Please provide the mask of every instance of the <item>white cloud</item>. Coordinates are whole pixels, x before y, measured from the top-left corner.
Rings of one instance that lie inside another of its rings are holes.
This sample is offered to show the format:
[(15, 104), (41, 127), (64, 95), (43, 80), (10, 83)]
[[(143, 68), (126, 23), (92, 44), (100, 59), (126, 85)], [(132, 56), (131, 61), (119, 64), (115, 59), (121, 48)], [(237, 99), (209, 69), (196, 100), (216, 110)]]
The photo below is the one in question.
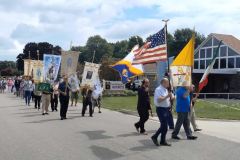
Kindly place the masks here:
[[(0, 16), (1, 22), (0, 31), (0, 58), (2, 59), (2, 55), (8, 53), (11, 55), (16, 55), (21, 52), (26, 43), (32, 41), (47, 41), (55, 45), (59, 45), (65, 49), (68, 49), (71, 40), (75, 45), (84, 44), (89, 36), (98, 34), (110, 41), (115, 41), (128, 38), (133, 35), (139, 35), (145, 38), (150, 34), (153, 34), (163, 27), (162, 19), (166, 18), (170, 18), (169, 27), (169, 31), (172, 32), (178, 28), (188, 27), (192, 28), (195, 26), (196, 30), (206, 35), (213, 32), (232, 34), (240, 39), (240, 23), (238, 20), (240, 17), (240, 3), (236, 0), (183, 0), (182, 1), (176, 0), (167, 1), (161, 0), (98, 0), (50, 0), (46, 1), (38, 0), (1, 0), (0, 9)], [(152, 15), (143, 10), (141, 14), (146, 16), (133, 19), (129, 19), (126, 11), (130, 9), (133, 11), (132, 14), (139, 15), (139, 13), (134, 13), (136, 7), (152, 9)]]

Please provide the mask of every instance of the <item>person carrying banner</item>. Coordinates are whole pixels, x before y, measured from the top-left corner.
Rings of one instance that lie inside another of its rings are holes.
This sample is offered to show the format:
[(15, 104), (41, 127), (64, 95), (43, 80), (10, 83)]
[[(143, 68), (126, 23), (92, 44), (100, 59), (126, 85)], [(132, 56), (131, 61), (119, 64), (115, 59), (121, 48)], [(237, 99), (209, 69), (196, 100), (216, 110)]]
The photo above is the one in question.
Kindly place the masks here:
[(65, 76), (63, 80), (64, 81), (60, 83), (59, 86), (58, 90), (60, 94), (59, 96), (60, 102), (60, 114), (61, 120), (67, 119), (66, 116), (68, 110), (69, 100), (69, 89), (68, 78)]
[(191, 103), (190, 98), (190, 86), (188, 86), (188, 82), (184, 81), (182, 84), (182, 86), (178, 87), (176, 91), (176, 104), (177, 120), (174, 131), (172, 133), (172, 139), (180, 140), (180, 137), (178, 137), (178, 134), (182, 125), (183, 125), (186, 135), (188, 140), (193, 140), (197, 139), (197, 137), (192, 135), (192, 133), (190, 129), (190, 126), (189, 115)]
[(57, 111), (59, 110), (57, 110), (58, 102), (59, 93), (58, 89), (59, 85), (58, 81), (55, 81), (53, 85), (53, 94), (51, 94), (51, 106), (52, 112)]
[[(138, 97), (137, 110), (140, 118), (138, 122), (134, 124), (135, 128), (136, 128), (137, 132), (139, 132), (146, 135), (147, 133), (144, 127), (145, 122), (149, 119), (149, 111), (151, 111), (150, 97), (149, 94), (149, 87), (150, 83), (148, 79), (147, 78), (143, 80), (142, 83), (141, 87), (138, 90)], [(140, 132), (139, 130), (140, 128)]]
[(49, 91), (43, 91), (42, 94), (42, 115), (48, 115), (49, 113), (48, 114), (49, 108), (49, 107), (51, 99), (52, 89)]
[(191, 85), (190, 92), (191, 108), (190, 106), (189, 118), (192, 126), (195, 132), (200, 131), (202, 130), (200, 129), (199, 129), (197, 124), (196, 121), (196, 116), (194, 106), (197, 98), (196, 96), (195, 98), (193, 93), (195, 89), (195, 86), (193, 85)]
[(154, 103), (156, 107), (156, 112), (158, 116), (160, 123), (160, 127), (157, 131), (151, 138), (153, 142), (156, 146), (159, 146), (158, 140), (157, 140), (159, 135), (161, 134), (161, 136), (160, 145), (167, 146), (171, 146), (171, 144), (167, 143), (166, 140), (166, 136), (168, 129), (168, 123), (171, 107), (171, 100), (175, 99), (174, 98), (174, 95), (168, 90), (169, 86), (169, 81), (167, 78), (163, 78), (161, 81), (160, 86), (155, 89), (154, 98)]
[(92, 117), (93, 117), (93, 113), (92, 102), (92, 91), (93, 93), (92, 89), (87, 89), (89, 90), (84, 90), (83, 95), (84, 100), (83, 101), (82, 116), (84, 117), (85, 115), (85, 111), (86, 113), (87, 106), (89, 106), (89, 116)]

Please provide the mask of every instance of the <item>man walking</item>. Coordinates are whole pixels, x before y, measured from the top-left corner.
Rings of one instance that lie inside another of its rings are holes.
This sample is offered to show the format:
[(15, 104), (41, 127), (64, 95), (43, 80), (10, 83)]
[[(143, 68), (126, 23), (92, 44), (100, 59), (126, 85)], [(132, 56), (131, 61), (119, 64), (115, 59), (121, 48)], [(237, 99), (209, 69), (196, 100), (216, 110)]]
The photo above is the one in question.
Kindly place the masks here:
[(68, 78), (66, 77), (64, 77), (64, 81), (63, 82), (59, 84), (59, 90), (60, 96), (59, 94), (60, 104), (60, 114), (61, 120), (67, 119), (66, 116), (68, 108), (69, 102), (69, 89)]
[(57, 111), (59, 110), (57, 110), (58, 102), (59, 93), (58, 88), (59, 84), (58, 81), (55, 81), (53, 85), (53, 94), (51, 94), (51, 106), (52, 112)]
[(169, 116), (171, 108), (171, 104), (170, 100), (173, 100), (174, 98), (173, 94), (172, 93), (168, 91), (169, 84), (169, 80), (167, 78), (163, 78), (161, 81), (161, 82), (160, 86), (155, 89), (154, 98), (154, 103), (156, 107), (156, 112), (158, 116), (160, 123), (160, 127), (157, 131), (152, 137), (152, 139), (153, 143), (157, 146), (159, 146), (158, 140), (157, 140), (159, 135), (161, 134), (161, 136), (160, 145), (167, 146), (171, 146), (171, 144), (167, 143), (166, 140), (166, 136), (168, 129), (168, 124)]
[(137, 108), (140, 119), (136, 124), (135, 122), (135, 127), (138, 132), (140, 127), (140, 133), (145, 135), (147, 134), (144, 127), (145, 122), (149, 119), (149, 110), (151, 110), (150, 100), (149, 91), (149, 84), (150, 84), (148, 79), (144, 79), (141, 86), (138, 90), (138, 99)]
[(197, 132), (202, 130), (200, 129), (199, 129), (197, 124), (196, 121), (196, 116), (194, 106), (196, 101), (196, 97), (194, 97), (193, 93), (195, 89), (195, 87), (196, 86), (192, 85), (191, 84), (190, 93), (191, 106), (190, 109), (189, 118), (192, 126), (194, 130), (194, 132)]
[(179, 87), (176, 91), (176, 104), (177, 120), (174, 131), (172, 133), (172, 138), (175, 139), (180, 140), (180, 137), (178, 137), (178, 134), (182, 125), (183, 125), (187, 138), (187, 139), (192, 140), (194, 140), (198, 138), (194, 136), (192, 136), (190, 129), (190, 123), (188, 115), (190, 111), (190, 107), (191, 103), (190, 98), (190, 86), (187, 86), (187, 83), (185, 82), (184, 81), (183, 86)]

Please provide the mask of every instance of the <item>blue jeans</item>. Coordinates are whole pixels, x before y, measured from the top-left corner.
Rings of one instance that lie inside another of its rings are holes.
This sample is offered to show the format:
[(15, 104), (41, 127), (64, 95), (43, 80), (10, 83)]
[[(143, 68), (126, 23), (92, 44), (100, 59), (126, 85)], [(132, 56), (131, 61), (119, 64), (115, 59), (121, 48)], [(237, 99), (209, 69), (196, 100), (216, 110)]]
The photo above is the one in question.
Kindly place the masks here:
[(172, 113), (169, 109), (168, 123), (170, 129), (174, 129), (174, 122)]
[(161, 138), (160, 143), (165, 143), (166, 141), (166, 135), (168, 130), (168, 126), (169, 112), (170, 108), (160, 107), (156, 107), (156, 112), (158, 116), (160, 123), (160, 127), (157, 131), (152, 137), (156, 139), (157, 139), (160, 134), (161, 134)]
[(29, 105), (30, 104), (31, 96), (31, 91), (26, 90), (25, 93), (25, 99), (26, 105)]

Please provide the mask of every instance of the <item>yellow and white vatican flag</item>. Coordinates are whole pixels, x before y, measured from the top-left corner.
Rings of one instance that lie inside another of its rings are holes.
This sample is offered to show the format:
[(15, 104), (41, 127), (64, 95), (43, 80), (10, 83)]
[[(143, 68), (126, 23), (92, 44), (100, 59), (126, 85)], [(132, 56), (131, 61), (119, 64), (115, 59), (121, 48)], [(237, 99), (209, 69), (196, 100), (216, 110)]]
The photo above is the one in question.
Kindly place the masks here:
[(33, 66), (33, 79), (35, 83), (38, 83), (43, 82), (43, 61), (39, 61), (41, 60), (37, 61), (36, 61)]
[(77, 69), (78, 60), (79, 56), (79, 52), (73, 51), (63, 51), (61, 55), (62, 56), (61, 65), (61, 76), (67, 75), (69, 76), (75, 74)]
[(170, 71), (173, 84), (173, 87), (182, 86), (190, 86), (192, 82), (192, 76), (191, 78), (192, 69), (194, 62), (193, 57), (194, 59), (194, 46), (195, 36), (193, 35), (189, 42), (187, 44), (182, 50), (172, 63), (170, 67)]

